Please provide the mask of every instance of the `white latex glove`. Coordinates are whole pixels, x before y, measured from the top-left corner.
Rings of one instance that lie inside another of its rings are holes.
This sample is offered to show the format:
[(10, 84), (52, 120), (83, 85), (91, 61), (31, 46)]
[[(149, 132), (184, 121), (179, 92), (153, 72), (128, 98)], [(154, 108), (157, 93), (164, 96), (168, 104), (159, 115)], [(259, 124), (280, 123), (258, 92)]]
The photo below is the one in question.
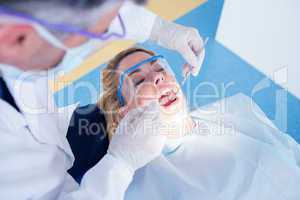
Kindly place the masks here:
[(149, 39), (166, 48), (178, 51), (181, 54), (188, 64), (184, 65), (184, 73), (185, 75), (187, 70), (195, 76), (199, 73), (201, 66), (204, 60), (205, 55), (204, 42), (197, 29), (187, 27), (164, 20), (159, 17), (157, 17), (154, 24), (150, 38)]
[(128, 113), (121, 121), (111, 141), (109, 146), (108, 153), (121, 160), (128, 164), (129, 167), (134, 171), (142, 167), (160, 155), (166, 140), (166, 136), (159, 134), (160, 114), (159, 110), (159, 106), (157, 102), (152, 102), (146, 107), (133, 110)]

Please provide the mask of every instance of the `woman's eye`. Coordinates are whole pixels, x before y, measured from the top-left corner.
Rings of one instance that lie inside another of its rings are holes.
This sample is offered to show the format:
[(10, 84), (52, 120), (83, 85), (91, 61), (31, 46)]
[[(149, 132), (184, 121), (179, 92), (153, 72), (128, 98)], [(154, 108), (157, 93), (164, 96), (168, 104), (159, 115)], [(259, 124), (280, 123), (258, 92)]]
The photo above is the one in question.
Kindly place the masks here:
[(145, 79), (141, 79), (134, 82), (135, 87), (136, 86), (137, 86), (143, 82), (144, 80)]
[(156, 72), (160, 72), (165, 71), (164, 68), (160, 67), (160, 68), (156, 70)]

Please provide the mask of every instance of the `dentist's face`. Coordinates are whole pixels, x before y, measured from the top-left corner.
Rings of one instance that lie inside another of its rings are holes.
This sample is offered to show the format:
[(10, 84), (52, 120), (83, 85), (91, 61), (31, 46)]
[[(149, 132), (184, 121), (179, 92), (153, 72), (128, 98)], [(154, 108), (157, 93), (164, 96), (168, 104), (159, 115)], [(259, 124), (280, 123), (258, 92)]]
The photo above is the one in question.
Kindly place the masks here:
[[(186, 109), (185, 98), (180, 88), (180, 87), (172, 73), (159, 64), (159, 63), (155, 61), (153, 62), (147, 63), (138, 68), (138, 70), (132, 72), (125, 77), (122, 89), (122, 93), (126, 103), (125, 107), (126, 113), (135, 108), (148, 105), (151, 101), (156, 101), (159, 103), (161, 112), (165, 118), (165, 120), (170, 120)], [(136, 52), (124, 58), (120, 63), (118, 69), (120, 74), (125, 71), (132, 66), (138, 63), (151, 57), (152, 56), (144, 52)]]
[(7, 21), (2, 21), (2, 23), (0, 18), (0, 63), (14, 66), (24, 71), (33, 70), (45, 70), (50, 68), (56, 64), (61, 60), (64, 55), (64, 51), (55, 47), (43, 39), (31, 25), (27, 24), (16, 23)]
[[(56, 66), (63, 58), (65, 54), (65, 51), (53, 45), (39, 34), (32, 25), (24, 21), (15, 18), (11, 16), (0, 15), (0, 63), (11, 65), (16, 67), (24, 71), (33, 70), (46, 70)], [(117, 15), (122, 2), (118, 2), (110, 9), (112, 10), (107, 11), (99, 21), (95, 22), (93, 26), (88, 28), (88, 31), (95, 33), (101, 33), (106, 31), (112, 21)], [(80, 46), (82, 44), (88, 41), (88, 38), (80, 35), (67, 35), (63, 40), (64, 45), (71, 48)]]

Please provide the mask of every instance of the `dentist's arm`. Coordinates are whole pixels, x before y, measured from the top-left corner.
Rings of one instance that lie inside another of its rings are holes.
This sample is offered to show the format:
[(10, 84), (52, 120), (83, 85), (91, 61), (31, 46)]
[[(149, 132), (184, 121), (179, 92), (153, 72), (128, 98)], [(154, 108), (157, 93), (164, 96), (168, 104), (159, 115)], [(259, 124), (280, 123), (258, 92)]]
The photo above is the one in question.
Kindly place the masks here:
[[(190, 66), (189, 70), (194, 76), (198, 74), (200, 70), (202, 64), (204, 60), (205, 54), (204, 43), (197, 29), (183, 26), (172, 22), (166, 21), (142, 6), (140, 6), (128, 1), (123, 4), (119, 12), (124, 21), (127, 33), (125, 39), (130, 39), (135, 40), (139, 42), (144, 42), (148, 40), (152, 41), (165, 48), (171, 49), (179, 52)], [(118, 19), (114, 19), (110, 26), (109, 31), (120, 32), (120, 23)]]
[[(165, 142), (165, 136), (158, 134), (160, 120), (159, 109), (157, 104), (154, 102), (146, 107), (134, 110), (128, 113), (120, 123), (110, 143), (108, 151), (106, 155), (95, 167), (88, 171), (84, 177), (79, 190), (66, 196), (72, 199), (109, 199), (122, 200), (136, 170), (142, 167), (160, 155)], [(151, 123), (151, 129), (147, 123)], [(146, 125), (148, 129), (145, 128)]]
[[(100, 162), (91, 169), (85, 174), (79, 187), (75, 190), (62, 192), (60, 195), (59, 200), (95, 200), (93, 199), (110, 200), (112, 199), (117, 200), (123, 200), (126, 191), (132, 179), (134, 172), (128, 164), (121, 160), (116, 158), (108, 153), (102, 158)], [(67, 182), (66, 181), (66, 189), (70, 183)]]

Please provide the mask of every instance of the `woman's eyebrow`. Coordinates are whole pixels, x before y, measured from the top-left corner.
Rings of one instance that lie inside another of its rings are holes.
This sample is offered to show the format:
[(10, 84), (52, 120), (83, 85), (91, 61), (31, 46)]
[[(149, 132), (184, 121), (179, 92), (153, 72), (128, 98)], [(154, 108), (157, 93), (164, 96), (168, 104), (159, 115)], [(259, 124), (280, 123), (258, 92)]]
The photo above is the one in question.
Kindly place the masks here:
[[(129, 73), (128, 76), (130, 76), (141, 71), (141, 69), (139, 68)], [(154, 60), (149, 63), (152, 65), (158, 62), (157, 60)]]
[(142, 71), (139, 69), (137, 69), (133, 71), (128, 74), (128, 76), (130, 76), (136, 73)]
[(152, 65), (158, 62), (158, 60), (154, 60), (149, 63)]

